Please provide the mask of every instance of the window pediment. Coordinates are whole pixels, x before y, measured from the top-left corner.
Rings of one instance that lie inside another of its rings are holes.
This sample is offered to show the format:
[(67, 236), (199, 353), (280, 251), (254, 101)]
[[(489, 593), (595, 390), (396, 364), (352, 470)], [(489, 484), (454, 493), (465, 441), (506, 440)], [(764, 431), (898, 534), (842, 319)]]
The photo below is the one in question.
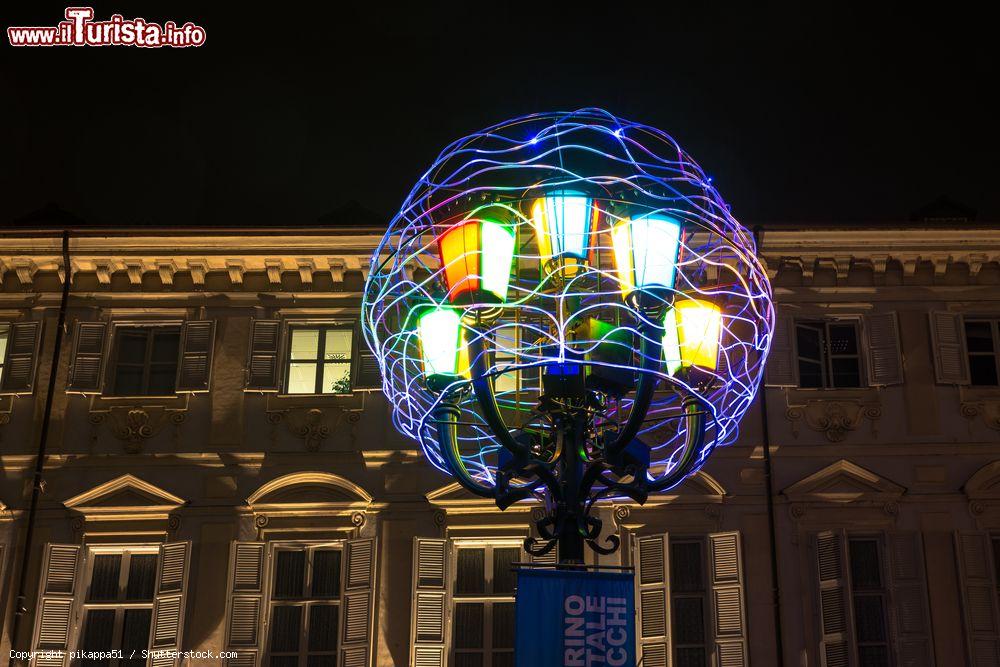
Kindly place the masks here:
[(300, 472), (281, 476), (264, 484), (247, 498), (247, 503), (252, 507), (283, 505), (324, 504), (334, 503), (354, 505), (361, 504), (366, 506), (372, 503), (373, 498), (365, 489), (347, 479), (331, 473), (317, 472)]
[(963, 486), (963, 490), (970, 499), (987, 500), (1000, 499), (1000, 461), (994, 461), (981, 468), (969, 478)]
[(904, 487), (867, 469), (846, 460), (842, 459), (794, 483), (782, 492), (788, 499), (795, 502), (848, 503), (861, 501), (884, 502), (897, 499), (907, 491)]
[(163, 489), (130, 474), (126, 474), (92, 488), (65, 501), (64, 506), (88, 516), (112, 518), (117, 514), (125, 518), (164, 516), (186, 504), (186, 500)]

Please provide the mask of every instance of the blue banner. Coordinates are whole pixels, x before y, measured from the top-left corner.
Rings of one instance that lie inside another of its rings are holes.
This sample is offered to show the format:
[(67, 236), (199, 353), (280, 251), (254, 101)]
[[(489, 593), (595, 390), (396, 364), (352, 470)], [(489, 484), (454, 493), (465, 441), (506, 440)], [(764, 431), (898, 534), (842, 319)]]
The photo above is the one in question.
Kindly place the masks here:
[(517, 572), (515, 656), (517, 667), (636, 667), (636, 644), (634, 614), (634, 574), (624, 572), (597, 572), (577, 570), (522, 569)]

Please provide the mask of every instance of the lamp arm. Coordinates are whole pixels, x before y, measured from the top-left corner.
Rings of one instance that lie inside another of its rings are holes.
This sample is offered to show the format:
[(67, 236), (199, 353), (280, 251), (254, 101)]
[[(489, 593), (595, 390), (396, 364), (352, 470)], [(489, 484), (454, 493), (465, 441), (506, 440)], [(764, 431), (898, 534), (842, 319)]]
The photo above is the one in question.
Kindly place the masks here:
[(671, 488), (684, 479), (690, 472), (703, 448), (705, 439), (705, 413), (697, 397), (688, 395), (683, 399), (682, 408), (686, 414), (686, 429), (685, 440), (680, 459), (675, 467), (666, 475), (645, 485), (649, 492), (658, 492)]
[(450, 471), (460, 485), (475, 495), (488, 498), (494, 498), (495, 494), (494, 489), (483, 484), (471, 476), (461, 459), (458, 447), (457, 426), (457, 421), (460, 414), (460, 410), (454, 400), (446, 396), (434, 411), (433, 417), (437, 425), (437, 435), (441, 452)]
[(532, 458), (529, 449), (514, 439), (501, 416), (496, 400), (492, 382), (487, 373), (488, 368), (486, 354), (483, 348), (483, 336), (481, 332), (468, 343), (470, 354), (473, 360), (472, 375), (472, 387), (480, 407), (482, 417), (499, 443), (513, 454), (517, 459), (525, 459)]
[(608, 446), (608, 458), (615, 458), (637, 435), (646, 417), (652, 402), (659, 379), (655, 373), (660, 369), (661, 364), (662, 344), (656, 335), (655, 331), (644, 331), (641, 337), (641, 341), (639, 350), (642, 357), (641, 373), (634, 400), (625, 424), (616, 437)]

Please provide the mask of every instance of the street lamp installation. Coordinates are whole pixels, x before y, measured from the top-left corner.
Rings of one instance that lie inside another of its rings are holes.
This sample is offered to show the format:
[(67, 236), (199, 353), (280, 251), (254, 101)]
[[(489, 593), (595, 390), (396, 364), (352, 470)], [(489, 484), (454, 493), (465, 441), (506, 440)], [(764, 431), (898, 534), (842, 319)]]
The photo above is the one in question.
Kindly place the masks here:
[(621, 545), (616, 534), (604, 536), (593, 506), (603, 498), (628, 498), (642, 505), (650, 494), (674, 488), (703, 464), (715, 447), (734, 442), (739, 421), (753, 400), (762, 375), (774, 319), (769, 283), (748, 230), (739, 224), (702, 169), (665, 133), (594, 108), (572, 112), (529, 115), (494, 126), (450, 144), (411, 190), (374, 255), (365, 290), (363, 311), (365, 339), (378, 359), (396, 428), (419, 442), (429, 461), (474, 495), (493, 499), (502, 510), (521, 500), (537, 499), (545, 509), (524, 549), (539, 557), (557, 547), (560, 564), (582, 564), (585, 544), (598, 553), (611, 553)]

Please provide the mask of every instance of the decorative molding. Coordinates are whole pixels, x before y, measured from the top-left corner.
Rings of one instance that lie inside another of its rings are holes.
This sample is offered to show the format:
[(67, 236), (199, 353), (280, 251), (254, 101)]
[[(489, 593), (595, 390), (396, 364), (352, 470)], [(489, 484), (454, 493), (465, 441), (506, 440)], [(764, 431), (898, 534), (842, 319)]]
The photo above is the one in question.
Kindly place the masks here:
[(297, 270), (303, 285), (312, 285), (313, 279), (313, 274), (316, 269), (316, 265), (313, 259), (306, 258), (298, 258), (296, 261)]
[(332, 280), (336, 283), (343, 283), (346, 267), (346, 263), (343, 259), (337, 258), (329, 258), (328, 263)]
[(161, 282), (165, 286), (173, 286), (174, 276), (177, 270), (177, 264), (173, 260), (165, 259), (161, 259), (156, 262), (157, 269)]
[[(126, 453), (138, 453), (145, 442), (160, 433), (164, 427), (170, 424), (174, 425), (176, 438), (180, 426), (186, 419), (187, 409), (172, 409), (159, 406), (114, 406), (106, 410), (94, 410), (89, 413), (89, 421), (96, 428), (101, 424), (107, 422), (116, 438), (124, 442)], [(96, 438), (96, 430), (91, 437)]]
[(144, 270), (143, 263), (141, 260), (126, 260), (124, 264), (131, 286), (141, 287)]
[(982, 467), (969, 477), (962, 488), (967, 497), (972, 500), (1000, 500), (1000, 459)]
[(268, 497), (281, 491), (293, 488), (310, 487), (324, 487), (333, 491), (338, 494), (347, 496), (347, 500), (371, 503), (374, 499), (364, 488), (345, 478), (331, 473), (315, 471), (304, 471), (281, 476), (262, 485), (247, 498), (247, 503), (252, 506), (268, 499)]
[(228, 259), (226, 262), (226, 268), (231, 283), (235, 286), (242, 285), (243, 283), (243, 277), (245, 269), (245, 265), (243, 261), (238, 259)]
[(94, 270), (99, 284), (104, 285), (110, 285), (111, 277), (114, 272), (114, 264), (109, 260), (94, 260)]
[(800, 405), (788, 405), (784, 416), (792, 423), (793, 436), (797, 437), (799, 433), (799, 423), (803, 421), (811, 430), (822, 433), (831, 442), (841, 442), (846, 438), (848, 433), (857, 429), (864, 419), (869, 421), (873, 437), (877, 437), (877, 422), (882, 416), (881, 404), (876, 401), (865, 401), (858, 399), (811, 399)]
[(175, 514), (176, 510), (187, 504), (187, 500), (130, 474), (126, 474), (94, 487), (67, 500), (62, 504), (68, 509), (80, 513), (85, 520), (126, 520), (139, 518), (167, 520), (167, 525), (179, 526), (179, 517)]
[(30, 286), (33, 282), (34, 277), (38, 269), (37, 264), (32, 260), (24, 258), (15, 258), (12, 264), (12, 267), (16, 274), (21, 285), (24, 286)]
[(187, 260), (188, 268), (193, 284), (197, 287), (203, 287), (205, 283), (205, 278), (208, 271), (208, 263), (204, 260)]
[(865, 501), (879, 504), (888, 515), (898, 514), (898, 501), (907, 489), (902, 486), (869, 470), (844, 459), (842, 459), (798, 481), (783, 490), (782, 494), (792, 502), (792, 516), (805, 514), (805, 509), (801, 507), (801, 503), (841, 504)]
[(260, 536), (265, 528), (277, 530), (297, 526), (301, 527), (301, 522), (317, 519), (327, 522), (332, 518), (337, 517), (330, 526), (337, 530), (356, 530), (366, 524), (368, 513), (379, 509), (368, 492), (358, 485), (343, 477), (330, 473), (315, 471), (304, 471), (281, 476), (264, 484), (247, 498), (247, 509), (252, 513), (255, 526)]
[(270, 258), (265, 260), (265, 270), (269, 283), (274, 286), (280, 286), (283, 267), (282, 262), (280, 258)]
[(995, 430), (1000, 430), (1000, 399), (995, 398), (975, 401), (963, 401), (961, 404), (961, 414), (965, 417), (970, 420), (980, 417), (986, 426)]
[(322, 443), (329, 435), (331, 431), (330, 427), (324, 423), (324, 411), (319, 408), (289, 408), (291, 409), (267, 411), (268, 421), (272, 424), (284, 423), (288, 432), (298, 438), (304, 441), (306, 450), (312, 452), (318, 451)]

